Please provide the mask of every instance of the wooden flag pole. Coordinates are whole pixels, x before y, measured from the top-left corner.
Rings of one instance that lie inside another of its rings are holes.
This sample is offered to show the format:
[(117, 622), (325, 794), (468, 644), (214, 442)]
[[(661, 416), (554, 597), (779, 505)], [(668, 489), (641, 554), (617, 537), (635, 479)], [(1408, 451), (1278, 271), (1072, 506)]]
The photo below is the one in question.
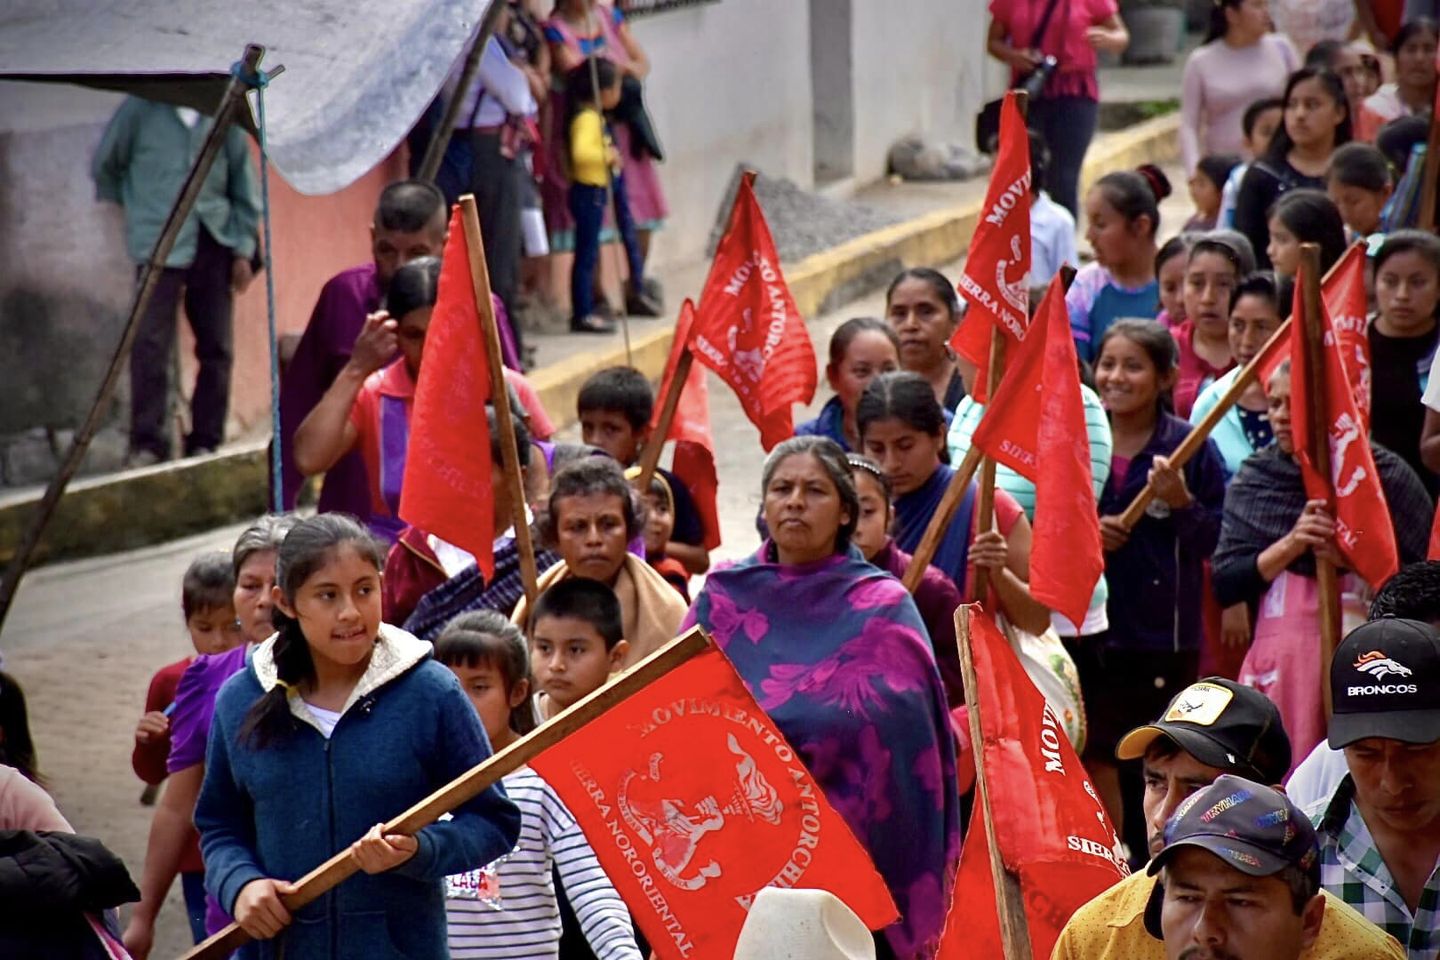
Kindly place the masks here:
[[(1319, 273), (1320, 246), (1307, 243), (1300, 247), (1304, 337), (1309, 371), (1305, 392), (1306, 416), (1311, 452), (1317, 471), (1327, 480), (1332, 477), (1329, 423), (1325, 420), (1326, 391), (1324, 331)], [(1320, 641), (1319, 678), (1326, 717), (1330, 715), (1332, 708), (1329, 678), (1331, 660), (1339, 643), (1341, 631), (1338, 580), (1335, 565), (1329, 559), (1316, 555), (1316, 568), (1320, 608)], [(1330, 495), (1326, 509), (1334, 515), (1334, 498)]]
[(992, 799), (989, 792), (983, 747), (984, 741), (978, 690), (978, 682), (971, 645), (970, 620), (976, 605), (964, 604), (955, 611), (957, 641), (975, 767), (977, 797), (988, 843), (989, 860), (994, 884), (1001, 939), (1005, 960), (1029, 960), (1033, 955), (1023, 897), (1018, 878), (1005, 867), (995, 834)]
[(650, 482), (656, 470), (687, 379), (693, 364), (693, 355), (685, 345), (677, 344), (680, 353), (666, 394), (663, 399), (659, 418), (655, 428), (647, 439), (639, 461), (640, 470), (634, 485), (643, 498), (649, 489)]
[(935, 512), (932, 517), (901, 582), (912, 595), (918, 587), (928, 566), (933, 559), (940, 542), (967, 490), (982, 459), (979, 449), (972, 445), (951, 479)]
[[(697, 626), (671, 642), (524, 737), (479, 764), (384, 825), (383, 833), (412, 835), (463, 804), (605, 712), (708, 648), (711, 640)], [(280, 899), (292, 914), (341, 883), (359, 870), (347, 847), (299, 880), (297, 891)], [(250, 940), (247, 934), (233, 923), (184, 954), (180, 960), (217, 960)]]
[[(996, 460), (987, 456), (981, 467), (978, 494), (978, 515), (976, 521), (976, 532), (988, 532), (993, 527), (996, 471)], [(998, 390), (1003, 373), (1007, 343), (1007, 338), (998, 325), (993, 326), (987, 375), (986, 388), (988, 397), (993, 398)], [(982, 600), (989, 594), (989, 568), (976, 568), (974, 598)]]
[(501, 343), (494, 311), (480, 222), (474, 195), (466, 194), (459, 199), (476, 305), (485, 338), (492, 400), (502, 456), (502, 478), (510, 503), (527, 606), (533, 606), (537, 598), (538, 573), (528, 517), (517, 442), (513, 428), (509, 393), (504, 376)]
[[(1237, 375), (1234, 381), (1200, 423), (1196, 424), (1170, 457), (1171, 465), (1180, 470), (1199, 451), (1210, 434), (1248, 388), (1259, 377), (1261, 361), (1273, 344), (1290, 336), (1292, 319), (1285, 320), (1262, 349)], [(1155, 494), (1152, 486), (1148, 482), (1120, 517), (1126, 530), (1131, 530), (1143, 517)], [(1320, 283), (1321, 287), (1329, 280), (1344, 258), (1342, 257), (1331, 269)]]
[(1436, 223), (1437, 181), (1440, 177), (1440, 125), (1431, 120), (1426, 153), (1422, 174), (1420, 205), (1417, 221), (1417, 228), (1428, 231), (1435, 231)]

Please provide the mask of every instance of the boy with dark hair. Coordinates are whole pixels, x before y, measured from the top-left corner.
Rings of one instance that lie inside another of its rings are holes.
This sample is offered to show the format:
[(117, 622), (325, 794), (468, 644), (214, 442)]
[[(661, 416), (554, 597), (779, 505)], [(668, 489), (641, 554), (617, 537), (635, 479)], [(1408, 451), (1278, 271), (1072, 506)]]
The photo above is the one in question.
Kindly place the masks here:
[(1074, 216), (1065, 208), (1053, 200), (1042, 188), (1047, 179), (1051, 160), (1049, 147), (1037, 132), (1030, 130), (1029, 137), (1032, 177), (1031, 212), (1032, 265), (1029, 281), (1032, 286), (1045, 288), (1061, 267), (1067, 264), (1078, 267), (1079, 261), (1076, 243), (1076, 228)]
[[(655, 393), (648, 380), (636, 368), (617, 366), (598, 371), (584, 383), (577, 398), (577, 405), (584, 443), (600, 448), (626, 467), (635, 465), (649, 436), (650, 423), (655, 409)], [(692, 493), (676, 475), (657, 467), (668, 483), (674, 499), (674, 530), (665, 551), (666, 556), (676, 559), (692, 574), (704, 574), (709, 568), (709, 555), (704, 545), (706, 530)]]
[[(203, 655), (219, 654), (239, 645), (244, 639), (234, 608), (235, 575), (230, 553), (212, 552), (193, 559), (182, 579), (181, 607), (187, 630), (196, 653)], [(194, 659), (192, 655), (161, 668), (153, 676), (146, 695), (145, 711), (137, 725), (131, 765), (137, 776), (147, 784), (141, 802), (154, 803), (155, 789), (167, 776), (167, 760), (170, 749), (170, 713), (182, 675)], [(180, 860), (179, 871), (192, 933), (197, 943), (205, 938), (205, 901), (203, 885), (203, 868), (197, 839), (192, 839)]]
[(534, 700), (537, 718), (541, 722), (549, 719), (604, 685), (612, 673), (620, 668), (630, 644), (623, 637), (621, 606), (615, 594), (606, 584), (574, 576), (557, 582), (538, 597), (529, 619), (531, 668), (537, 690)]
[(1389, 165), (1383, 153), (1369, 143), (1352, 142), (1337, 149), (1332, 156), (1326, 175), (1327, 194), (1336, 205), (1353, 239), (1368, 237), (1382, 230), (1382, 213), (1393, 192), (1393, 186)]

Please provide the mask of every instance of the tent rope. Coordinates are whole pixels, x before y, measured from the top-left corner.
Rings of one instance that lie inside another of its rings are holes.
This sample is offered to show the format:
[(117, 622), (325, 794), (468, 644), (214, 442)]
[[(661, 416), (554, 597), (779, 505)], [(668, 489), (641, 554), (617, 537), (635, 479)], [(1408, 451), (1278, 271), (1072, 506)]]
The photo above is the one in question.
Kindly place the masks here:
[(276, 513), (283, 513), (284, 505), (280, 400), (280, 380), (276, 306), (271, 239), (271, 207), (269, 189), (267, 131), (265, 108), (265, 90), (270, 78), (261, 70), (247, 71), (241, 61), (232, 65), (232, 74), (256, 93), (258, 138), (259, 142), (263, 245), (262, 255), (266, 286), (271, 399), (272, 440), (270, 445), (272, 510)]

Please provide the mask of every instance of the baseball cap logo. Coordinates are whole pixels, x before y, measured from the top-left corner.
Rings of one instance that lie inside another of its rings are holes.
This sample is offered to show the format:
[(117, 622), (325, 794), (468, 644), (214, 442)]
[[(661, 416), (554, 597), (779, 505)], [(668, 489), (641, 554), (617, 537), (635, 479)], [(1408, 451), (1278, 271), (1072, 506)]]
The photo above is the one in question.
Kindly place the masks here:
[(1359, 656), (1354, 664), (1354, 668), (1378, 680), (1388, 676), (1403, 677), (1411, 676), (1414, 671), (1377, 650), (1372, 650)]
[(1161, 722), (1181, 722), (1202, 726), (1212, 726), (1219, 718), (1234, 696), (1232, 691), (1216, 684), (1201, 682), (1192, 685), (1177, 695)]

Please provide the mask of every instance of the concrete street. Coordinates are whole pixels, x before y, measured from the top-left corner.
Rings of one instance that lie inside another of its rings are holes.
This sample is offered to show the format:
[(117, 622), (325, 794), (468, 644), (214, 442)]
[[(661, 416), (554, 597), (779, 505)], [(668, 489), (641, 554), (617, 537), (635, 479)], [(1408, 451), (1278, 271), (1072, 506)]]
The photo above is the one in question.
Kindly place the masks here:
[[(139, 882), (151, 810), (139, 804), (141, 785), (129, 766), (133, 734), (150, 677), (156, 669), (190, 653), (179, 606), (180, 575), (196, 552), (229, 549), (241, 527), (236, 526), (130, 553), (40, 568), (27, 576), (5, 631), (3, 667), (26, 688), (41, 768), (60, 807), (80, 833), (97, 836), (124, 859)], [(756, 433), (727, 388), (712, 376), (710, 390), (713, 428), (718, 451), (724, 544), (716, 559), (742, 556), (756, 546), (753, 522), (760, 501), (759, 478), (763, 455)], [(850, 316), (883, 314), (882, 292), (853, 301), (812, 321), (809, 327), (822, 368), (831, 331)], [(189, 944), (176, 886), (158, 924), (156, 958), (176, 957)], [(1178, 194), (1162, 208), (1169, 234), (1188, 216), (1189, 203), (1180, 169), (1167, 169)], [(829, 397), (822, 375), (814, 410)], [(959, 263), (941, 268), (953, 281), (958, 275)], [(694, 291), (671, 290), (674, 303)], [(796, 409), (796, 421), (814, 414)]]

